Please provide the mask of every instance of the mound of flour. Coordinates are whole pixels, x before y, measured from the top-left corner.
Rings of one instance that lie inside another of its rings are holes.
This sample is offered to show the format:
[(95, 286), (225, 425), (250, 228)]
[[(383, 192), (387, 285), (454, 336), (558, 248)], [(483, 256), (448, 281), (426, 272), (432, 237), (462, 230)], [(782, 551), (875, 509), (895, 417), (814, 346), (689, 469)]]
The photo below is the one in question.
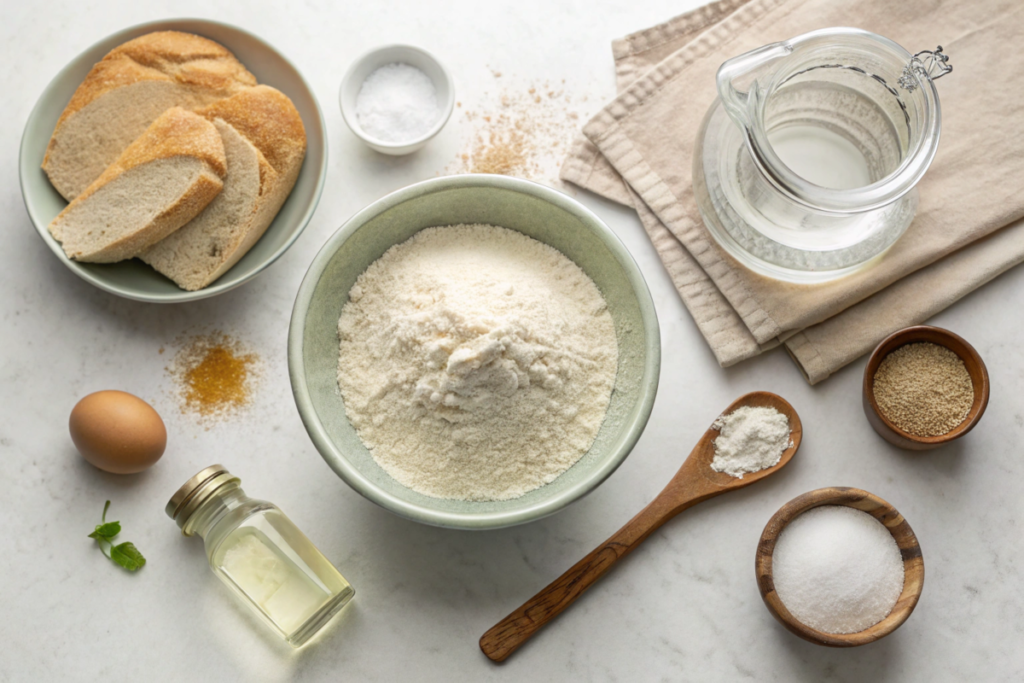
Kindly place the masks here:
[(757, 472), (777, 464), (785, 450), (792, 445), (790, 425), (786, 416), (772, 407), (743, 406), (728, 414), (718, 417), (712, 426), (721, 432), (713, 443), (715, 453), (711, 465), (711, 469), (742, 479), (744, 473)]
[(556, 250), (517, 232), (488, 225), (460, 225), (427, 229), (389, 250), (361, 274), (352, 288), (338, 324), (340, 344), (338, 379), (348, 418), (380, 466), (403, 485), (433, 497), (479, 501), (512, 499), (551, 481), (570, 467), (590, 448), (605, 416), (615, 379), (618, 350), (612, 319), (597, 287), (581, 269)]

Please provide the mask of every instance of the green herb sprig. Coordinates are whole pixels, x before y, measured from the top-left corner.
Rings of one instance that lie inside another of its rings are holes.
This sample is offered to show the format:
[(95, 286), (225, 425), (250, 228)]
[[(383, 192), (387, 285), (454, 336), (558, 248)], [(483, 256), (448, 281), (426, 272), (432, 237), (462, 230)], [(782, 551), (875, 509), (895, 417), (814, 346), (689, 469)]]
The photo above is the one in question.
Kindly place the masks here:
[(104, 555), (128, 571), (135, 571), (143, 567), (146, 563), (145, 559), (132, 542), (124, 542), (115, 545), (113, 540), (121, 531), (120, 521), (105, 522), (105, 517), (111, 502), (107, 499), (100, 524), (96, 525), (95, 530), (87, 536), (95, 539)]

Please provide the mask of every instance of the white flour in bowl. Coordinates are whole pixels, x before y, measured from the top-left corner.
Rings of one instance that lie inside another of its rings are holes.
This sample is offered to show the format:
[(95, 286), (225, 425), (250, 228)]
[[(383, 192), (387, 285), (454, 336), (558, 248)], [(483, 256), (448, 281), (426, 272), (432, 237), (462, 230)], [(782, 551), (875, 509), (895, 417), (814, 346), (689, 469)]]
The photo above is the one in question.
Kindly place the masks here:
[(603, 421), (615, 380), (618, 350), (612, 318), (596, 285), (581, 269), (557, 250), (515, 231), (487, 225), (461, 225), (426, 229), (388, 251), (357, 278), (339, 321), (340, 352), (338, 378), (348, 418), (378, 464), (401, 484), (432, 497), (479, 501), (512, 499), (550, 482), (571, 467), (590, 447)]

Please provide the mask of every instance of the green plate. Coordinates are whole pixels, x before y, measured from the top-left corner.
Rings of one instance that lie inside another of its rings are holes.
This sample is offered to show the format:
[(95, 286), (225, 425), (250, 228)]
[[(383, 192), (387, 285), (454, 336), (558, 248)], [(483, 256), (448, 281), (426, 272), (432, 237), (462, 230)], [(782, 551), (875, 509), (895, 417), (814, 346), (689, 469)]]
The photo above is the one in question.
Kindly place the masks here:
[[(318, 451), (337, 474), (360, 494), (387, 509), (412, 520), (443, 527), (480, 529), (503, 527), (528, 522), (556, 512), (594, 489), (622, 463), (640, 436), (648, 420), (656, 394), (660, 367), (660, 334), (654, 305), (641, 272), (621, 242), (599, 218), (569, 196), (532, 182), (494, 175), (463, 175), (430, 180), (396, 191), (359, 212), (329, 239), (313, 261), (301, 285), (292, 315), (288, 348), (291, 383), (300, 415)], [(462, 223), (485, 223), (516, 230), (556, 248), (581, 267), (595, 281), (606, 300), (615, 325), (619, 348), (616, 382), (607, 415), (591, 449), (575, 465), (551, 483), (513, 500), (490, 502), (443, 500), (422, 495), (400, 484), (378, 466), (348, 421), (336, 377), (339, 347), (337, 324), (349, 291), (358, 276), (388, 249), (427, 227)]]
[[(125, 29), (100, 41), (74, 59), (48, 85), (29, 116), (22, 139), (19, 163), (20, 184), (27, 211), (39, 234), (58, 258), (79, 277), (104, 290), (131, 299), (161, 303), (175, 303), (215, 296), (247, 282), (281, 256), (299, 236), (312, 216), (320, 197), (326, 175), (327, 145), (323, 116), (315, 96), (296, 68), (271, 46), (251, 34), (233, 26), (201, 19), (178, 19), (152, 22)], [(41, 167), (48, 143), (57, 121), (74, 92), (95, 63), (116, 46), (144, 34), (163, 30), (176, 30), (201, 35), (224, 45), (254, 74), (260, 83), (273, 86), (291, 98), (302, 118), (307, 134), (307, 152), (294, 189), (267, 231), (250, 251), (226, 273), (207, 288), (194, 292), (187, 292), (137, 259), (111, 264), (78, 263), (67, 258), (58, 242), (48, 233), (47, 226), (68, 203), (51, 185)]]

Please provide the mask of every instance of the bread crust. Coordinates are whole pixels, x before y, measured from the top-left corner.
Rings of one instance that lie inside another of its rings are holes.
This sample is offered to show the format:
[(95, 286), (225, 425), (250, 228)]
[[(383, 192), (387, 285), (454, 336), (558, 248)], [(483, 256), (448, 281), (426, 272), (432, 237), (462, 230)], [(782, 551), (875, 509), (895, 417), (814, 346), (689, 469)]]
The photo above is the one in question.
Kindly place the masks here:
[(235, 265), (262, 236), (293, 189), (303, 162), (306, 148), (306, 136), (301, 117), (288, 96), (269, 86), (261, 85), (240, 92), (229, 98), (200, 109), (196, 113), (231, 126), (255, 147), (259, 157), (260, 187), (253, 214), (245, 220), (244, 225), (237, 231), (234, 242), (224, 250), (224, 259), (215, 270), (198, 281), (179, 264), (149, 257), (144, 252), (141, 257), (183, 288), (192, 291), (208, 286)]
[(206, 38), (178, 31), (164, 31), (147, 34), (114, 48), (95, 65), (77, 89), (56, 124), (41, 166), (56, 188), (70, 202), (122, 151), (120, 147), (142, 131), (153, 120), (146, 115), (131, 128), (131, 136), (120, 142), (110, 138), (110, 131), (86, 118), (76, 126), (65, 127), (73, 118), (102, 97), (119, 89), (146, 83), (163, 84), (161, 99), (165, 102), (191, 108), (204, 106), (255, 85), (257, 80), (226, 48)]
[(144, 35), (115, 47), (96, 64), (76, 90), (55, 126), (55, 134), (69, 117), (110, 90), (143, 80), (157, 80), (174, 81), (183, 85), (214, 91), (216, 97), (227, 97), (240, 89), (257, 85), (256, 79), (232, 53), (220, 44), (197, 35), (176, 31), (162, 31)]
[(100, 250), (87, 255), (79, 255), (69, 254), (69, 257), (83, 262), (102, 263), (113, 263), (132, 258), (150, 246), (169, 235), (187, 223), (202, 211), (223, 189), (223, 181), (210, 171), (200, 174), (196, 182), (176, 201), (160, 213), (144, 228), (132, 233)]
[[(208, 116), (216, 116), (232, 126), (253, 143), (261, 155), (261, 187), (256, 212), (246, 229), (240, 233), (240, 239), (217, 270), (207, 278), (202, 287), (208, 286), (235, 265), (263, 235), (292, 191), (304, 159), (306, 148), (306, 134), (300, 115), (289, 98), (271, 86), (261, 85), (209, 106), (198, 112)], [(273, 169), (274, 173), (265, 173), (263, 161)]]
[(162, 158), (181, 155), (199, 158), (208, 164), (221, 179), (227, 175), (226, 158), (222, 141), (215, 127), (205, 118), (180, 107), (173, 107), (164, 112), (144, 133), (125, 149), (115, 162), (82, 194), (82, 199), (113, 177), (140, 164)]
[(137, 139), (78, 197), (67, 206), (50, 224), (49, 230), (58, 240), (65, 241), (63, 220), (72, 209), (86, 201), (101, 188), (127, 171), (153, 161), (179, 156), (196, 158), (205, 164), (208, 169), (179, 200), (159, 213), (149, 225), (92, 254), (68, 253), (68, 257), (91, 262), (112, 262), (132, 257), (191, 220), (221, 191), (227, 171), (226, 159), (222, 140), (214, 125), (202, 116), (174, 106), (163, 114)]
[(289, 98), (272, 86), (258, 85), (195, 111), (211, 120), (219, 118), (229, 124), (254, 145), (269, 165), (281, 176), (287, 176), (290, 169), (296, 165), (300, 166), (306, 150), (306, 135), (301, 117)]

